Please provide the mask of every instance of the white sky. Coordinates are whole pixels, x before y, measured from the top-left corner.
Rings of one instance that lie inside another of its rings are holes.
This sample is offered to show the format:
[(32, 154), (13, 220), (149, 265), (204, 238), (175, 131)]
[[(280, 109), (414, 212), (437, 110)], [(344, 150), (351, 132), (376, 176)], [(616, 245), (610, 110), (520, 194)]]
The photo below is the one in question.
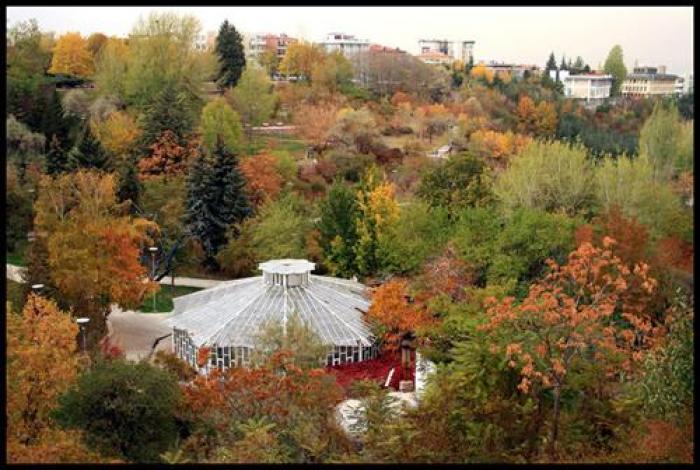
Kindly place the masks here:
[(550, 52), (554, 50), (558, 63), (563, 53), (574, 58), (579, 54), (594, 68), (602, 64), (614, 43), (622, 46), (627, 67), (631, 70), (636, 59), (640, 65), (666, 65), (669, 73), (685, 73), (693, 71), (693, 7), (165, 7), (7, 7), (7, 26), (36, 17), (42, 30), (58, 32), (77, 31), (86, 34), (99, 31), (109, 35), (126, 35), (139, 17), (153, 11), (169, 10), (196, 15), (202, 24), (203, 31), (216, 31), (225, 18), (241, 31), (283, 33), (315, 41), (322, 40), (327, 32), (342, 31), (389, 47), (398, 47), (417, 54), (419, 38), (437, 38), (475, 40), (475, 60), (493, 60), (544, 65)]

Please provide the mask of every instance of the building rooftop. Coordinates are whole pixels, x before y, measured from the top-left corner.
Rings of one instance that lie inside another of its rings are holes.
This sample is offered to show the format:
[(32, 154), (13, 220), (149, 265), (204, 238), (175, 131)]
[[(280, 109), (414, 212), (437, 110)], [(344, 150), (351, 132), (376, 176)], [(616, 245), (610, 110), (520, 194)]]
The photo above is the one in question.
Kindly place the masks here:
[(371, 346), (374, 339), (363, 317), (371, 302), (365, 297), (365, 287), (359, 282), (309, 274), (315, 265), (305, 260), (274, 260), (259, 265), (264, 275), (224, 282), (217, 286), (174, 299), (174, 311), (165, 321), (172, 327), (187, 331), (196, 347), (207, 345), (228, 345), (255, 348), (255, 338), (261, 326), (271, 320), (285, 323), (288, 317), (295, 313), (314, 330), (325, 344), (340, 346)]
[(637, 79), (658, 80), (662, 81), (671, 80), (676, 80), (677, 76), (672, 74), (647, 73), (633, 73), (627, 75), (626, 79)]

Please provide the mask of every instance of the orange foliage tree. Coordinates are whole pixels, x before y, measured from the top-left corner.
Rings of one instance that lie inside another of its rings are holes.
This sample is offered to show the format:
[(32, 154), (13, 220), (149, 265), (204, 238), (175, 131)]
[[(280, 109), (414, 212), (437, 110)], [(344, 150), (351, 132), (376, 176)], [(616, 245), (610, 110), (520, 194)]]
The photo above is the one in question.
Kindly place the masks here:
[(336, 121), (336, 117), (341, 108), (341, 104), (334, 101), (328, 101), (317, 104), (302, 104), (294, 110), (293, 119), (293, 123), (296, 127), (297, 133), (303, 138), (309, 141), (313, 149), (317, 152), (321, 153), (328, 147), (328, 132)]
[(553, 413), (549, 435), (549, 453), (555, 458), (558, 434), (562, 391), (570, 386), (571, 377), (584, 372), (597, 370), (607, 378), (614, 379), (623, 371), (633, 372), (635, 364), (643, 358), (643, 353), (662, 332), (661, 327), (654, 325), (645, 306), (637, 297), (634, 286), (641, 286), (641, 295), (647, 298), (653, 295), (658, 282), (649, 276), (649, 266), (642, 262), (629, 269), (610, 249), (616, 241), (605, 236), (602, 249), (585, 242), (569, 255), (568, 264), (561, 266), (550, 260), (551, 272), (542, 280), (531, 286), (528, 296), (518, 305), (511, 296), (499, 303), (490, 298), (488, 311), (489, 320), (478, 328), (488, 333), (493, 343), (491, 348), (493, 353), (504, 353), (510, 367), (519, 369), (521, 378), (518, 390), (539, 397), (543, 390), (551, 390), (554, 398)]
[(82, 446), (79, 433), (57, 430), (49, 413), (56, 407), (58, 397), (75, 382), (79, 370), (78, 358), (76, 354), (78, 327), (69, 315), (59, 310), (55, 303), (31, 293), (21, 313), (12, 312), (8, 303), (7, 316), (7, 458), (10, 463), (58, 463), (95, 461), (97, 457)]
[[(266, 451), (280, 449), (282, 441), (295, 451), (296, 456), (287, 456), (288, 460), (311, 462), (318, 461), (333, 450), (334, 439), (343, 440), (331, 417), (335, 407), (342, 399), (343, 395), (333, 376), (322, 369), (303, 370), (293, 364), (291, 354), (284, 351), (278, 351), (263, 366), (248, 368), (230, 368), (225, 371), (215, 370), (207, 377), (199, 376), (183, 387), (184, 401), (181, 413), (184, 418), (194, 424), (192, 436), (181, 445), (183, 450), (210, 461), (247, 462), (266, 460), (271, 456)], [(275, 430), (267, 438), (268, 449), (252, 449), (248, 441), (261, 427)], [(275, 452), (277, 458), (284, 459), (282, 453)], [(241, 434), (236, 429), (245, 430)], [(256, 422), (264, 426), (255, 426)]]
[(188, 140), (186, 148), (180, 145), (178, 136), (170, 130), (167, 130), (162, 133), (154, 144), (150, 146), (151, 151), (150, 155), (140, 160), (138, 164), (141, 179), (147, 179), (155, 177), (164, 177), (180, 175), (186, 171), (188, 163), (194, 158), (199, 157), (199, 140)]
[(84, 77), (92, 75), (94, 68), (93, 59), (87, 47), (87, 40), (76, 32), (69, 32), (59, 37), (54, 48), (51, 66), (48, 72), (54, 74), (62, 74), (79, 76)]
[(536, 107), (533, 100), (529, 97), (524, 95), (520, 97), (517, 108), (518, 125), (517, 126), (518, 131), (524, 133), (533, 133), (536, 127)]
[(410, 331), (417, 332), (432, 325), (432, 319), (423, 305), (414, 301), (408, 292), (406, 280), (394, 279), (377, 288), (372, 295), (372, 303), (367, 313), (367, 317), (374, 325), (383, 341), (383, 348), (390, 352), (398, 351), (402, 335)]
[(141, 131), (133, 118), (127, 113), (121, 111), (117, 111), (110, 114), (103, 122), (97, 123), (93, 122), (92, 125), (93, 132), (104, 148), (113, 155), (117, 157), (127, 154), (133, 147), (137, 140), (141, 136)]
[(492, 83), (494, 78), (494, 72), (488, 68), (483, 64), (480, 63), (472, 68), (469, 74), (474, 78), (480, 79), (484, 79), (488, 83)]
[(469, 150), (479, 156), (499, 161), (504, 165), (508, 158), (517, 154), (527, 145), (532, 141), (530, 137), (520, 134), (515, 134), (510, 131), (503, 133), (497, 131), (481, 129), (475, 131), (470, 135)]
[(277, 159), (270, 155), (266, 154), (261, 154), (241, 159), (240, 168), (245, 177), (246, 183), (246, 190), (250, 201), (257, 207), (261, 206), (264, 202), (275, 199), (281, 190), (282, 181), (282, 177), (279, 173)]
[(541, 137), (545, 137), (552, 136), (556, 130), (557, 124), (557, 118), (556, 111), (553, 104), (547, 101), (542, 101), (535, 107), (534, 120), (534, 129), (536, 134)]
[(127, 308), (133, 308), (139, 305), (144, 295), (158, 288), (156, 283), (146, 281), (146, 268), (139, 262), (140, 248), (152, 242), (150, 236), (158, 231), (157, 225), (144, 219), (130, 217), (126, 205), (116, 203), (115, 176), (94, 171), (83, 170), (70, 174), (63, 174), (53, 178), (46, 176), (42, 178), (38, 198), (35, 205), (35, 228), (38, 236), (46, 239), (50, 277), (52, 282), (60, 292), (60, 298), (82, 315), (91, 318), (87, 332), (87, 341), (90, 348), (96, 346), (106, 331), (106, 318), (113, 302)]

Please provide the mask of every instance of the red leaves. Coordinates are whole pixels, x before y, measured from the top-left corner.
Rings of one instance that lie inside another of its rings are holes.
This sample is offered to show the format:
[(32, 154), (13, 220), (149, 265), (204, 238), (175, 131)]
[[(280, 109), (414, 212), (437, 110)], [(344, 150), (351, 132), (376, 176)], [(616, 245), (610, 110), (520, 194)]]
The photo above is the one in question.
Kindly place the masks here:
[(195, 139), (188, 142), (186, 147), (181, 146), (177, 135), (170, 130), (166, 130), (161, 134), (156, 142), (150, 147), (151, 151), (150, 155), (140, 160), (138, 164), (141, 178), (146, 179), (159, 176), (181, 174), (186, 171), (187, 165), (190, 160), (199, 156), (198, 148), (198, 143)]
[(243, 159), (240, 164), (240, 168), (246, 179), (246, 190), (251, 201), (256, 206), (261, 206), (265, 201), (275, 199), (281, 190), (282, 180), (277, 165), (277, 161), (273, 156), (265, 154), (260, 154)]

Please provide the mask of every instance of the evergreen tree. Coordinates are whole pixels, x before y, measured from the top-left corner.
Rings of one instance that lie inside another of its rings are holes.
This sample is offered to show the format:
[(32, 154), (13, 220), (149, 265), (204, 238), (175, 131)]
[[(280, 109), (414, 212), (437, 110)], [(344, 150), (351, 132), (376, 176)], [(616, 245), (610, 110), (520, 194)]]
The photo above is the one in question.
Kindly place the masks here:
[(548, 76), (550, 70), (555, 70), (557, 69), (556, 60), (553, 52), (551, 52), (548, 60), (546, 64), (545, 71)]
[(569, 68), (568, 66), (567, 68), (567, 63), (565, 57), (565, 55), (562, 55), (561, 64), (560, 62), (559, 70), (568, 70)]
[(41, 131), (46, 137), (48, 143), (53, 135), (57, 135), (60, 140), (63, 141), (67, 140), (69, 129), (70, 127), (64, 116), (61, 100), (56, 90), (54, 89), (51, 95), (47, 100), (46, 106), (43, 110), (41, 118)]
[(218, 265), (215, 257), (220, 248), (227, 243), (226, 235), (232, 224), (239, 224), (252, 212), (245, 191), (245, 180), (239, 168), (237, 156), (227, 149), (220, 137), (211, 155), (205, 154), (195, 161), (188, 182), (188, 192), (185, 217), (185, 222), (188, 226), (193, 237), (200, 242), (205, 252), (205, 266), (216, 269)]
[(72, 170), (80, 168), (94, 168), (100, 170), (108, 170), (111, 162), (108, 155), (105, 151), (100, 143), (95, 137), (92, 132), (89, 124), (86, 124), (82, 134), (77, 143), (68, 153), (67, 160), (67, 167)]
[(142, 152), (149, 154), (149, 147), (155, 143), (164, 131), (171, 130), (178, 138), (178, 144), (185, 148), (187, 144), (186, 136), (192, 131), (194, 124), (194, 113), (192, 100), (184, 91), (179, 91), (172, 83), (162, 89), (151, 105), (147, 107), (142, 123), (143, 132), (140, 141)]
[(61, 141), (57, 135), (53, 134), (50, 141), (48, 152), (46, 156), (46, 168), (48, 174), (53, 175), (65, 171), (68, 165), (67, 158), (67, 152), (63, 147)]
[(133, 215), (138, 205), (141, 191), (141, 184), (138, 177), (138, 172), (136, 162), (131, 162), (134, 164), (127, 165), (125, 170), (122, 171), (117, 192), (117, 197), (120, 202), (131, 200), (130, 211)]
[(320, 234), (319, 242), (324, 254), (324, 258), (334, 274), (346, 277), (357, 271), (353, 249), (357, 241), (357, 233), (356, 220), (358, 216), (358, 209), (354, 191), (340, 181), (336, 181), (330, 188), (328, 195), (321, 205), (321, 215), (318, 227)]
[(235, 28), (226, 19), (221, 26), (216, 41), (215, 51), (219, 57), (220, 68), (217, 78), (218, 87), (225, 88), (236, 86), (246, 64), (245, 55), (242, 37)]
[(576, 60), (570, 68), (571, 73), (579, 73), (583, 71), (584, 71), (585, 65), (583, 58), (581, 56), (577, 56)]

